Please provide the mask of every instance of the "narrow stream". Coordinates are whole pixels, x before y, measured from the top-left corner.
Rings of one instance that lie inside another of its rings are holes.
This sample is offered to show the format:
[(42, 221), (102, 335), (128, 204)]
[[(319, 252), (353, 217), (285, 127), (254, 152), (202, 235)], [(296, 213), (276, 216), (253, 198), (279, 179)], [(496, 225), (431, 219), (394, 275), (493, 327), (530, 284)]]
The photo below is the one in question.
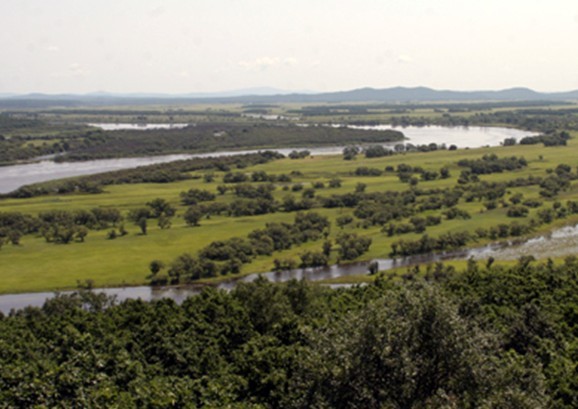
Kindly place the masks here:
[[(578, 224), (557, 229), (548, 234), (520, 242), (509, 240), (476, 248), (441, 253), (421, 255), (395, 259), (377, 259), (380, 271), (386, 271), (394, 268), (441, 261), (470, 259), (484, 259), (492, 257), (498, 260), (512, 260), (524, 255), (532, 255), (538, 259), (550, 257), (561, 257), (578, 253)], [(240, 282), (250, 282), (254, 280), (260, 275), (273, 282), (284, 282), (293, 279), (299, 280), (304, 278), (310, 281), (315, 281), (346, 276), (367, 274), (370, 261), (315, 268), (299, 269), (277, 272), (268, 272), (260, 274), (253, 274), (237, 279), (231, 279), (215, 286), (220, 289), (231, 290)], [(128, 299), (140, 299), (148, 301), (164, 298), (171, 298), (179, 304), (188, 297), (199, 293), (203, 287), (198, 284), (184, 287), (151, 287), (147, 286), (95, 289), (98, 292), (103, 292), (110, 296), (115, 296), (119, 302)], [(42, 306), (47, 299), (54, 297), (55, 293), (49, 292), (35, 293), (9, 294), (0, 296), (0, 311), (7, 315), (12, 309), (20, 309), (29, 306)]]

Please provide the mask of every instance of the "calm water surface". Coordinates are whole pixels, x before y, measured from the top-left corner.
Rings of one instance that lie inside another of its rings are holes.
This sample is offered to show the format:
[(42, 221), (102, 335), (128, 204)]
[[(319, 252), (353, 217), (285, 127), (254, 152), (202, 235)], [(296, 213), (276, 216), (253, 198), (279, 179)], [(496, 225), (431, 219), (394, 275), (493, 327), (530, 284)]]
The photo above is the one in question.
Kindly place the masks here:
[(181, 129), (191, 125), (186, 123), (172, 123), (168, 124), (152, 123), (88, 123), (87, 125), (110, 131), (115, 130), (143, 130), (166, 129)]
[[(258, 152), (258, 150), (246, 150), (244, 151), (224, 151), (201, 154), (184, 154), (131, 158), (97, 160), (80, 162), (71, 162), (57, 163), (50, 160), (45, 160), (34, 163), (0, 167), (0, 193), (8, 193), (24, 185), (69, 177), (79, 176), (168, 162), (185, 159), (221, 156)], [(460, 148), (472, 148), (484, 146), (497, 146), (506, 138), (514, 138), (519, 139), (532, 133), (514, 129), (491, 127), (442, 127), (436, 126), (395, 128), (382, 125), (362, 128), (383, 130), (388, 129), (400, 130), (408, 139), (403, 142), (418, 145), (427, 144), (433, 142), (440, 144), (444, 143), (448, 146), (454, 144)], [(327, 147), (272, 149), (286, 155), (293, 150), (306, 149), (314, 155), (325, 155), (338, 154), (342, 152), (344, 146), (331, 146)], [(157, 125), (169, 125), (167, 124), (153, 124)]]

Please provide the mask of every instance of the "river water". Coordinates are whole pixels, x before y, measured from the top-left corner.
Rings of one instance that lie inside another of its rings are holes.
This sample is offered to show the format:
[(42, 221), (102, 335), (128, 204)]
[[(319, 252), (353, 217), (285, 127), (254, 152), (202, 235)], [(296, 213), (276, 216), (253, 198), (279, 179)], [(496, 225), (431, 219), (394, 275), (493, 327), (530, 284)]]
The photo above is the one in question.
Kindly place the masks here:
[[(548, 234), (517, 243), (512, 241), (506, 241), (477, 248), (460, 250), (442, 253), (421, 255), (395, 259), (377, 259), (380, 271), (386, 271), (395, 268), (440, 261), (455, 260), (462, 260), (472, 258), (480, 260), (492, 257), (498, 260), (507, 260), (516, 259), (524, 255), (531, 255), (537, 258), (560, 257), (577, 254), (578, 250), (578, 225), (557, 229)], [(244, 277), (223, 282), (214, 287), (221, 289), (230, 290), (240, 282), (250, 282), (254, 280), (260, 275), (273, 282), (284, 282), (293, 279), (315, 281), (346, 276), (366, 274), (370, 262), (359, 262), (347, 264), (319, 268), (298, 269), (279, 272), (270, 272), (259, 274), (252, 274)], [(165, 298), (172, 298), (175, 302), (180, 303), (190, 296), (197, 295), (204, 287), (192, 285), (184, 287), (154, 287), (144, 286), (117, 288), (95, 289), (95, 291), (103, 292), (110, 296), (115, 296), (118, 301), (129, 299), (141, 299), (145, 301), (150, 301)], [(0, 296), (0, 311), (7, 315), (12, 309), (19, 309), (29, 306), (42, 306), (47, 299), (54, 297), (55, 293), (43, 292), (37, 293), (9, 294)]]
[(110, 131), (117, 130), (144, 130), (167, 129), (181, 129), (190, 125), (186, 123), (88, 123), (87, 125)]
[[(43, 160), (39, 162), (19, 165), (0, 167), (0, 193), (8, 193), (24, 185), (58, 179), (92, 174), (174, 161), (178, 160), (213, 156), (228, 156), (237, 154), (254, 153), (259, 150), (247, 150), (243, 151), (224, 151), (200, 154), (180, 154), (133, 158), (108, 159), (79, 162), (67, 162), (59, 163), (49, 160)], [(439, 144), (444, 143), (448, 146), (454, 144), (460, 148), (472, 148), (484, 146), (497, 146), (506, 138), (514, 138), (519, 139), (532, 133), (514, 129), (494, 127), (442, 127), (438, 126), (394, 128), (383, 125), (361, 128), (378, 130), (393, 129), (402, 131), (407, 139), (403, 142), (418, 145), (428, 144), (432, 142)], [(321, 155), (340, 154), (344, 146), (329, 146), (328, 147), (296, 148), (272, 149), (286, 155), (293, 150), (306, 149), (310, 151), (312, 155)]]

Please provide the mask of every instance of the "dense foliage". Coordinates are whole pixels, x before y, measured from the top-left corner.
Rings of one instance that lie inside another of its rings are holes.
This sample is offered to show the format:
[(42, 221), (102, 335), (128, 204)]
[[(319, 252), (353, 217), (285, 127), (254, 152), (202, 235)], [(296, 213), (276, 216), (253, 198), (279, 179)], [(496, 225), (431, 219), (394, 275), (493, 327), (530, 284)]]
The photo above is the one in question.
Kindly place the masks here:
[(319, 126), (304, 127), (293, 124), (281, 124), (260, 122), (248, 123), (220, 122), (199, 123), (180, 129), (170, 129), (141, 131), (123, 130), (96, 133), (69, 146), (65, 154), (59, 157), (60, 160), (84, 160), (117, 157), (154, 155), (183, 152), (201, 152), (230, 149), (251, 149), (293, 146), (337, 145), (347, 143), (381, 143), (399, 141), (403, 139), (403, 133), (395, 131), (375, 131)]
[(481, 159), (471, 160), (462, 160), (457, 163), (461, 167), (468, 167), (471, 173), (476, 175), (498, 173), (520, 169), (527, 166), (527, 161), (522, 157), (518, 158), (514, 156), (507, 158), (498, 158), (498, 156), (494, 154), (490, 154), (488, 155), (484, 155)]
[(134, 299), (115, 306), (103, 296), (86, 293), (58, 296), (39, 308), (29, 308), (0, 319), (0, 400), (9, 407), (47, 406), (52, 407), (163, 407), (346, 408), (537, 407), (573, 408), (578, 404), (576, 314), (578, 302), (577, 261), (569, 258), (564, 265), (545, 264), (535, 265), (526, 257), (513, 267), (480, 266), (472, 261), (462, 274), (438, 263), (425, 270), (426, 282), (416, 276), (416, 268), (406, 275), (407, 284), (399, 285), (381, 276), (374, 285), (348, 289), (330, 290), (295, 281), (279, 286), (260, 280), (251, 284), (240, 284), (230, 293), (208, 289), (178, 305), (169, 299), (149, 303)]
[[(151, 279), (152, 284), (173, 284), (189, 282), (203, 278), (239, 273), (243, 264), (249, 263), (256, 257), (264, 255), (272, 255), (273, 252), (288, 249), (295, 245), (317, 240), (329, 234), (330, 223), (327, 218), (314, 212), (304, 213), (298, 211), (293, 224), (285, 223), (268, 223), (265, 228), (252, 231), (247, 238), (239, 237), (234, 237), (227, 240), (218, 240), (212, 242), (199, 251), (196, 257), (188, 253), (183, 254), (172, 261), (166, 275), (161, 273), (161, 269), (152, 272)], [(302, 257), (301, 267), (316, 267), (328, 264), (327, 254), (323, 258), (323, 262), (314, 252)], [(352, 237), (358, 249), (355, 258), (368, 250), (371, 240), (363, 239), (356, 240)], [(188, 224), (194, 225), (198, 219)]]
[[(516, 221), (509, 224), (501, 223), (487, 228), (483, 227), (477, 228), (474, 234), (466, 231), (448, 232), (435, 237), (424, 234), (417, 240), (407, 240), (401, 239), (391, 244), (391, 257), (400, 256), (404, 257), (419, 254), (424, 254), (435, 252), (456, 250), (470, 243), (489, 238), (493, 240), (523, 236), (533, 231), (538, 225), (550, 223), (557, 219), (564, 219), (569, 215), (578, 213), (578, 203), (569, 200), (565, 205), (559, 202), (554, 203), (551, 208), (544, 208), (537, 212), (537, 217), (530, 219), (528, 223), (520, 223)], [(515, 205), (508, 208), (507, 217), (522, 218), (527, 216), (529, 209), (524, 206)], [(391, 235), (414, 231), (419, 232), (413, 223), (404, 231), (399, 231), (399, 226), (391, 224), (383, 230), (389, 232), (394, 231)], [(468, 214), (456, 208), (451, 208), (445, 212), (445, 216), (469, 218)]]
[(36, 114), (21, 113), (17, 114), (2, 112), (0, 116), (0, 165), (7, 164), (21, 160), (26, 160), (45, 155), (60, 154), (69, 148), (71, 142), (89, 137), (91, 132), (88, 128), (81, 125), (64, 124), (54, 124), (38, 118)]

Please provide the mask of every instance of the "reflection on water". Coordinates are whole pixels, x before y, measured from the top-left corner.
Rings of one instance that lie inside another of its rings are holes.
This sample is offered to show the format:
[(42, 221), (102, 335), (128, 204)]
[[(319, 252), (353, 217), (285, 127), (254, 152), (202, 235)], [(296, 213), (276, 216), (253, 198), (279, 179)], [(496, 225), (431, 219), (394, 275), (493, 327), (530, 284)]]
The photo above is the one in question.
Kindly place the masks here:
[[(467, 259), (471, 257), (475, 259), (483, 259), (491, 256), (499, 260), (516, 259), (523, 255), (532, 255), (537, 258), (556, 257), (561, 257), (575, 254), (578, 250), (578, 225), (558, 229), (549, 234), (518, 243), (507, 241), (473, 249), (467, 249), (435, 254), (420, 255), (396, 259), (378, 259), (379, 269), (385, 271), (399, 267), (406, 267), (419, 264), (441, 261)], [(279, 272), (267, 272), (260, 275), (273, 282), (283, 282), (293, 279), (315, 281), (346, 276), (367, 274), (370, 261), (353, 263), (319, 268), (298, 269)], [(180, 303), (190, 296), (198, 294), (204, 286), (170, 287), (156, 287), (140, 286), (133, 287), (102, 289), (95, 289), (115, 297), (120, 301), (139, 298), (146, 301), (168, 298)], [(6, 314), (12, 309), (19, 309), (28, 306), (40, 306), (49, 298), (54, 297), (53, 293), (44, 292), (7, 295), (0, 296), (0, 311)], [(252, 274), (238, 279), (234, 279), (218, 284), (216, 288), (230, 290), (240, 282), (250, 282), (256, 279), (260, 274)]]

